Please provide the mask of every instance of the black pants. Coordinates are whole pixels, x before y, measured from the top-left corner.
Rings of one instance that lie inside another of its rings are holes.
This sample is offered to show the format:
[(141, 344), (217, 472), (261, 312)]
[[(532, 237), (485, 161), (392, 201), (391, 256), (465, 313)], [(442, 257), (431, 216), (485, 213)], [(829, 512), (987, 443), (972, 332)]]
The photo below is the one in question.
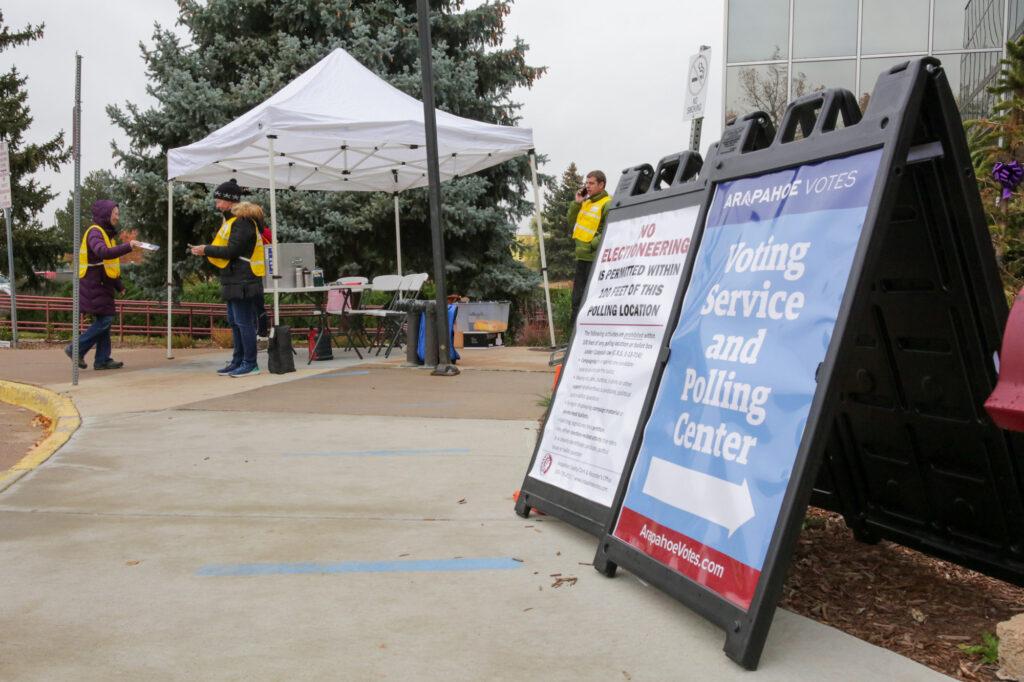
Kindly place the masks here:
[(571, 325), (574, 329), (579, 310), (582, 303), (593, 262), (577, 260), (573, 284), (572, 297), (572, 302)]

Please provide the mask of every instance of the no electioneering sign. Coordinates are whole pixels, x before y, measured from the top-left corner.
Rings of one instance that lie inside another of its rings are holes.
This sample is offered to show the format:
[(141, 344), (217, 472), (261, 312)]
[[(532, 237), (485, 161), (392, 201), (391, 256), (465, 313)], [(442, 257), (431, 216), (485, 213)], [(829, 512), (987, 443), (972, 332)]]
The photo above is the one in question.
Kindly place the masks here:
[(700, 206), (694, 205), (650, 215), (608, 222), (564, 368), (529, 476), (606, 507), (611, 507), (649, 389), (657, 360), (666, 335)]
[(671, 350), (612, 534), (674, 571), (702, 585), (742, 609), (749, 609), (779, 516), (816, 389), (815, 371), (826, 356), (862, 229), (882, 153), (878, 150), (721, 184), (716, 189), (676, 327), (670, 341)]

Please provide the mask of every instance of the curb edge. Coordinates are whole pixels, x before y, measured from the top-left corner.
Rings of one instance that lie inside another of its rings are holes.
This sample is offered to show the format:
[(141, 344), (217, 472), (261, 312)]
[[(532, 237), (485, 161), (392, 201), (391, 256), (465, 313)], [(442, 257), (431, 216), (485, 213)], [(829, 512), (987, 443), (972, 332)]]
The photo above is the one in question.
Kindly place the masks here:
[(0, 401), (38, 413), (50, 419), (52, 424), (49, 434), (22, 458), (5, 471), (0, 471), (0, 492), (5, 490), (23, 476), (43, 463), (68, 441), (81, 424), (81, 417), (70, 398), (46, 389), (32, 385), (0, 380)]

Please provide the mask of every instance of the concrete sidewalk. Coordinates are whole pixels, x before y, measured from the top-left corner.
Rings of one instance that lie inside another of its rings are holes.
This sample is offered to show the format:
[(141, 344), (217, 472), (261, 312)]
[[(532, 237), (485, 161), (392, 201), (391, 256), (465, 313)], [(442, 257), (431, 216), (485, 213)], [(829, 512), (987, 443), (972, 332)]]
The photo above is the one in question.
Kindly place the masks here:
[[(39, 382), (72, 395), (85, 421), (73, 438), (50, 460), (0, 495), (0, 629), (0, 679), (21, 680), (543, 679), (564, 680), (762, 679), (777, 680), (945, 679), (941, 675), (899, 656), (785, 611), (778, 612), (759, 672), (750, 674), (723, 656), (724, 633), (626, 572), (609, 581), (592, 570), (595, 539), (550, 517), (522, 519), (514, 515), (511, 494), (522, 481), (552, 378), (543, 353), (507, 349), (468, 352), (462, 375), (444, 379), (391, 363), (361, 363), (349, 354), (307, 367), (300, 355), (296, 374), (230, 379), (213, 375), (228, 353), (201, 352), (124, 372), (86, 373), (74, 389), (61, 378)], [(51, 351), (0, 351), (0, 378), (16, 367), (29, 382), (23, 355)], [(553, 586), (556, 575), (579, 578), (575, 585)]]

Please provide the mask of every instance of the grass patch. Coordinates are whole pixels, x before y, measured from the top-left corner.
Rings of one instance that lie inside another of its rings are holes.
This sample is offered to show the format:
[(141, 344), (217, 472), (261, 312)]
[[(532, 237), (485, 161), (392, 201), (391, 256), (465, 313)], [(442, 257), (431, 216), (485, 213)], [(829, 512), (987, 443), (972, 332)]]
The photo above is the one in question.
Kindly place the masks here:
[(998, 653), (999, 639), (993, 634), (989, 632), (983, 632), (981, 636), (982, 643), (973, 645), (963, 644), (959, 645), (960, 650), (967, 654), (974, 656), (979, 656), (985, 664), (992, 665), (996, 664), (999, 658)]

